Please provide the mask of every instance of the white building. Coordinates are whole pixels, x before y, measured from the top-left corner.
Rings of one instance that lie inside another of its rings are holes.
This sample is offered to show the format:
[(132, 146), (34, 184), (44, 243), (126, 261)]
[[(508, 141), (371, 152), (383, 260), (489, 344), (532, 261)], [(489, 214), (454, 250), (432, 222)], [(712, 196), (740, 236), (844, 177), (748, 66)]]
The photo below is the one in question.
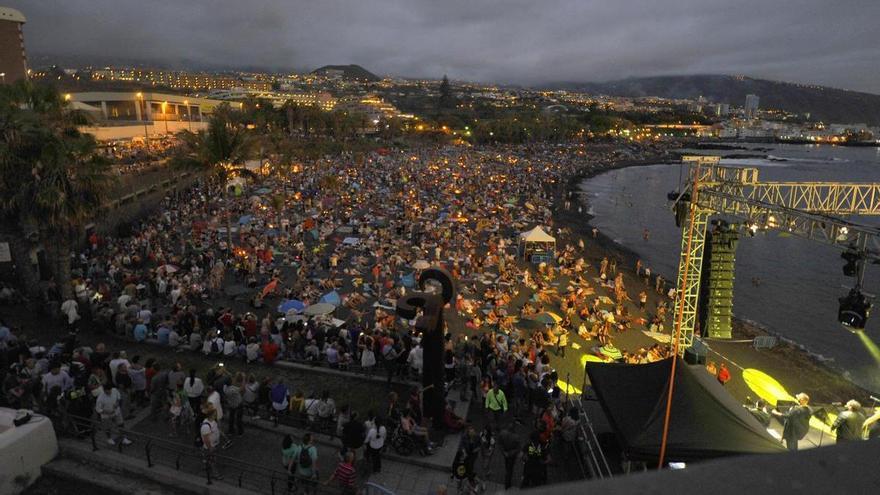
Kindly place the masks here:
[(746, 119), (751, 119), (756, 117), (758, 112), (759, 107), (760, 99), (757, 95), (752, 94), (748, 94), (746, 97), (744, 111), (744, 115)]

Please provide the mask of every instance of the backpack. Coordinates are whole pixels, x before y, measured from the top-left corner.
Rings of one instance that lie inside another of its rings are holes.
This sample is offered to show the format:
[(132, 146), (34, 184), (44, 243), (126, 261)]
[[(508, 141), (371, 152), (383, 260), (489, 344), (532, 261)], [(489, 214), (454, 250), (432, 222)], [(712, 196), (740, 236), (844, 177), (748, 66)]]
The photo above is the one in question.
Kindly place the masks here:
[(304, 445), (301, 448), (299, 456), (298, 464), (300, 468), (307, 469), (312, 466), (312, 457), (309, 452), (311, 448)]
[(217, 340), (218, 339), (212, 339), (210, 347), (210, 352), (213, 354), (217, 354), (221, 352), (222, 350)]

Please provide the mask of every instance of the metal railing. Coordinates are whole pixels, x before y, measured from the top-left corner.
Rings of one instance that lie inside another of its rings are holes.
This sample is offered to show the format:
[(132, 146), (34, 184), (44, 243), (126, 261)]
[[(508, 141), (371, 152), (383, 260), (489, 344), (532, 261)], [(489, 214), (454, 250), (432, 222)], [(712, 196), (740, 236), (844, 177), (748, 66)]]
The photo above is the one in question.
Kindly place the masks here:
[(281, 470), (246, 462), (240, 459), (219, 454), (213, 456), (214, 469), (206, 462), (203, 449), (183, 444), (159, 437), (122, 428), (115, 428), (119, 436), (131, 439), (133, 444), (126, 446), (119, 440), (112, 446), (98, 441), (97, 436), (102, 425), (96, 419), (70, 415), (64, 415), (60, 418), (53, 418), (53, 424), (58, 435), (90, 442), (92, 451), (96, 452), (103, 449), (115, 451), (133, 458), (142, 459), (148, 468), (161, 465), (196, 476), (203, 477), (207, 486), (219, 481), (216, 473), (222, 473), (222, 482), (231, 486), (256, 492), (277, 495), (294, 493), (306, 484), (310, 484), (310, 492), (321, 494), (338, 493), (338, 488), (324, 485), (317, 480), (310, 480), (293, 475)]
[[(598, 479), (611, 478), (613, 475), (603, 450), (595, 433), (592, 423), (583, 406), (583, 392), (570, 395), (566, 393), (565, 399), (566, 411), (572, 407), (576, 408), (579, 416), (578, 425), (579, 430), (576, 441), (576, 447), (577, 459), (582, 471), (587, 476)], [(570, 383), (570, 375), (567, 375), (567, 383)], [(587, 380), (584, 379), (584, 387)]]

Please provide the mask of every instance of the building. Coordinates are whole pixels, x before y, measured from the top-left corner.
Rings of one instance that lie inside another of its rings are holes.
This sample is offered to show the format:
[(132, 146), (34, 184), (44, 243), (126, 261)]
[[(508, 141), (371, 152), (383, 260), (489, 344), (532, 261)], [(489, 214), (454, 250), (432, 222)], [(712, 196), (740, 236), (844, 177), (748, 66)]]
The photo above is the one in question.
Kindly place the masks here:
[(27, 78), (27, 64), (22, 27), (26, 20), (23, 14), (18, 10), (6, 7), (0, 7), (0, 83), (10, 83)]
[(96, 125), (85, 127), (82, 131), (94, 134), (97, 140), (122, 140), (138, 138), (149, 139), (184, 130), (197, 131), (207, 128), (207, 118), (223, 101), (178, 95), (147, 92), (82, 92), (65, 94), (64, 98), (75, 108), (92, 116)]
[(752, 94), (748, 94), (745, 101), (744, 114), (745, 118), (749, 119), (756, 118), (758, 111), (759, 107), (760, 99), (757, 95)]
[(256, 80), (252, 78), (238, 77), (192, 72), (129, 68), (106, 68), (93, 71), (91, 76), (93, 80), (118, 81), (136, 82), (168, 87), (174, 89), (185, 89), (203, 91), (239, 89), (262, 91), (270, 91), (272, 82)]

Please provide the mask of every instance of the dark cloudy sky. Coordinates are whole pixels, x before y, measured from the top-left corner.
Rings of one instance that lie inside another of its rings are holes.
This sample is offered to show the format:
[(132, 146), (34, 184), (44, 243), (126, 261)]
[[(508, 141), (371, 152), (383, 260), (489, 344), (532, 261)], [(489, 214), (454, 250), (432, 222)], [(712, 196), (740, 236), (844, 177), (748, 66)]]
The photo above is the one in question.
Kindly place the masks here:
[(34, 54), (97, 57), (101, 60), (159, 62), (170, 65), (312, 69), (325, 64), (358, 63), (379, 74), (439, 78), (444, 72), (456, 79), (532, 84), (555, 81), (599, 81), (632, 76), (668, 74), (727, 73), (819, 84), (880, 93), (880, 0), (25, 0), (7, 0), (0, 3), (20, 9), (28, 19), (25, 31), (27, 49)]

